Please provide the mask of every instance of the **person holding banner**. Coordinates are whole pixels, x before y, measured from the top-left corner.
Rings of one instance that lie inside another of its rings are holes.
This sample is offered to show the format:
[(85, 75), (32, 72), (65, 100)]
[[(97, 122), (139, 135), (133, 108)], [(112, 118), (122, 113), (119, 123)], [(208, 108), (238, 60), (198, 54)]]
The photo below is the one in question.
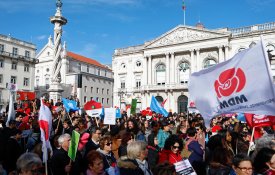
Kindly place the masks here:
[(60, 149), (57, 149), (55, 150), (51, 159), (51, 167), (53, 174), (64, 175), (66, 175), (71, 172), (71, 169), (72, 167), (70, 163), (70, 159), (68, 156), (68, 151), (70, 144), (71, 136), (68, 134), (62, 134), (58, 139), (58, 143), (60, 147)]

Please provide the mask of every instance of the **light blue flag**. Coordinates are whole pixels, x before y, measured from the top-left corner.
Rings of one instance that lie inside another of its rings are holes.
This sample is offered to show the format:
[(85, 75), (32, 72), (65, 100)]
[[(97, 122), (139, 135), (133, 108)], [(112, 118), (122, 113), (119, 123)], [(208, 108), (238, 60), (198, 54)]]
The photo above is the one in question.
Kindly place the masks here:
[(165, 117), (166, 117), (168, 116), (168, 112), (161, 106), (154, 96), (152, 96), (150, 107), (151, 110), (157, 113), (159, 113), (163, 115)]
[(103, 120), (104, 120), (105, 115), (105, 111), (103, 106), (102, 109), (102, 111), (100, 115), (100, 119)]
[(66, 110), (66, 112), (70, 112), (70, 110), (75, 111), (79, 110), (79, 107), (78, 109), (76, 101), (72, 100), (67, 100), (69, 99), (62, 98), (63, 104)]
[(116, 118), (121, 118), (121, 112), (119, 108), (116, 108)]

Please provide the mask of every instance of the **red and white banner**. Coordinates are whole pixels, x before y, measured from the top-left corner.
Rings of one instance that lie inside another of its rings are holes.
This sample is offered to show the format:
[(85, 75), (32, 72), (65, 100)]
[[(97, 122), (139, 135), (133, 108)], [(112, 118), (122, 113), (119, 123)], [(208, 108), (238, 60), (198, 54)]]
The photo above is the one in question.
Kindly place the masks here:
[(245, 115), (246, 121), (249, 127), (250, 125), (251, 129), (253, 127), (258, 127), (271, 126), (275, 123), (273, 123), (273, 118), (275, 118), (274, 116), (260, 115), (248, 114), (246, 113)]
[(272, 78), (268, 59), (264, 44), (261, 41), (253, 47), (238, 53), (231, 59), (211, 67), (192, 74), (189, 81), (189, 88), (190, 98), (194, 100), (197, 108), (201, 113), (203, 117), (205, 117), (209, 119), (217, 115), (232, 113), (252, 113), (262, 115), (275, 115), (275, 92), (273, 86)]
[(89, 101), (84, 105), (84, 109), (89, 116), (94, 117), (99, 117), (102, 112), (102, 106), (100, 102), (97, 102), (93, 100), (90, 101)]
[(52, 131), (52, 115), (50, 109), (44, 104), (43, 100), (41, 100), (41, 104), (39, 114), (39, 123), (41, 134), (42, 147), (43, 155), (43, 162), (46, 162), (48, 159), (48, 149), (52, 150), (51, 145), (49, 140), (51, 129)]

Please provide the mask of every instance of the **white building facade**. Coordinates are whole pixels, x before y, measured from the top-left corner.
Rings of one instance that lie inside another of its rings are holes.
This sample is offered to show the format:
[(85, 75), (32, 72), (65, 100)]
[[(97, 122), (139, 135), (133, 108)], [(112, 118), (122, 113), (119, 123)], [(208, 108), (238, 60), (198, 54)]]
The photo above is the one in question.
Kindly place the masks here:
[(34, 92), (34, 74), (35, 64), (38, 60), (35, 57), (36, 51), (36, 47), (34, 44), (14, 38), (10, 36), (2, 35), (0, 33), (0, 109), (5, 109), (9, 102), (9, 90), (7, 90), (7, 84), (10, 83), (16, 84), (19, 91)]
[(189, 95), (188, 92), (188, 82), (190, 74), (213, 65), (224, 61), (230, 58), (240, 51), (253, 46), (260, 38), (261, 34), (266, 42), (266, 46), (270, 56), (271, 66), (273, 75), (275, 78), (275, 63), (274, 59), (275, 51), (275, 22), (269, 23), (234, 29), (223, 28), (223, 29), (212, 30), (206, 29), (200, 24), (195, 27), (180, 25), (157, 38), (144, 44), (115, 50), (112, 62), (112, 66), (114, 73), (114, 105), (119, 106), (123, 109), (126, 105), (131, 103), (131, 99), (136, 98), (138, 101), (137, 108), (140, 110), (150, 106), (151, 96), (154, 95), (160, 103), (167, 99), (164, 106), (167, 111), (176, 112), (187, 112)]
[[(62, 56), (61, 75), (61, 85), (63, 90), (62, 97), (79, 98), (81, 106), (92, 99), (102, 103), (103, 107), (109, 107), (113, 106), (113, 73), (111, 69), (107, 66), (101, 64), (97, 61), (80, 55), (72, 52), (67, 51), (65, 46), (63, 46)], [(49, 97), (49, 90), (51, 78), (53, 58), (54, 49), (52, 39), (50, 36), (47, 43), (37, 56), (39, 63), (35, 65), (35, 91), (38, 96), (42, 96)]]

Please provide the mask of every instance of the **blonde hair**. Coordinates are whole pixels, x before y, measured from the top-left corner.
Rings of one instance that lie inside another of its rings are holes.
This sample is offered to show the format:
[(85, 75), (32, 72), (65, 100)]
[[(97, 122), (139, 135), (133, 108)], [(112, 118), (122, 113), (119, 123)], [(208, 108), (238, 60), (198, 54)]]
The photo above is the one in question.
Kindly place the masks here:
[(130, 159), (135, 159), (139, 157), (141, 153), (141, 151), (145, 150), (147, 145), (144, 141), (134, 141), (130, 143), (129, 143), (127, 147), (127, 157)]

